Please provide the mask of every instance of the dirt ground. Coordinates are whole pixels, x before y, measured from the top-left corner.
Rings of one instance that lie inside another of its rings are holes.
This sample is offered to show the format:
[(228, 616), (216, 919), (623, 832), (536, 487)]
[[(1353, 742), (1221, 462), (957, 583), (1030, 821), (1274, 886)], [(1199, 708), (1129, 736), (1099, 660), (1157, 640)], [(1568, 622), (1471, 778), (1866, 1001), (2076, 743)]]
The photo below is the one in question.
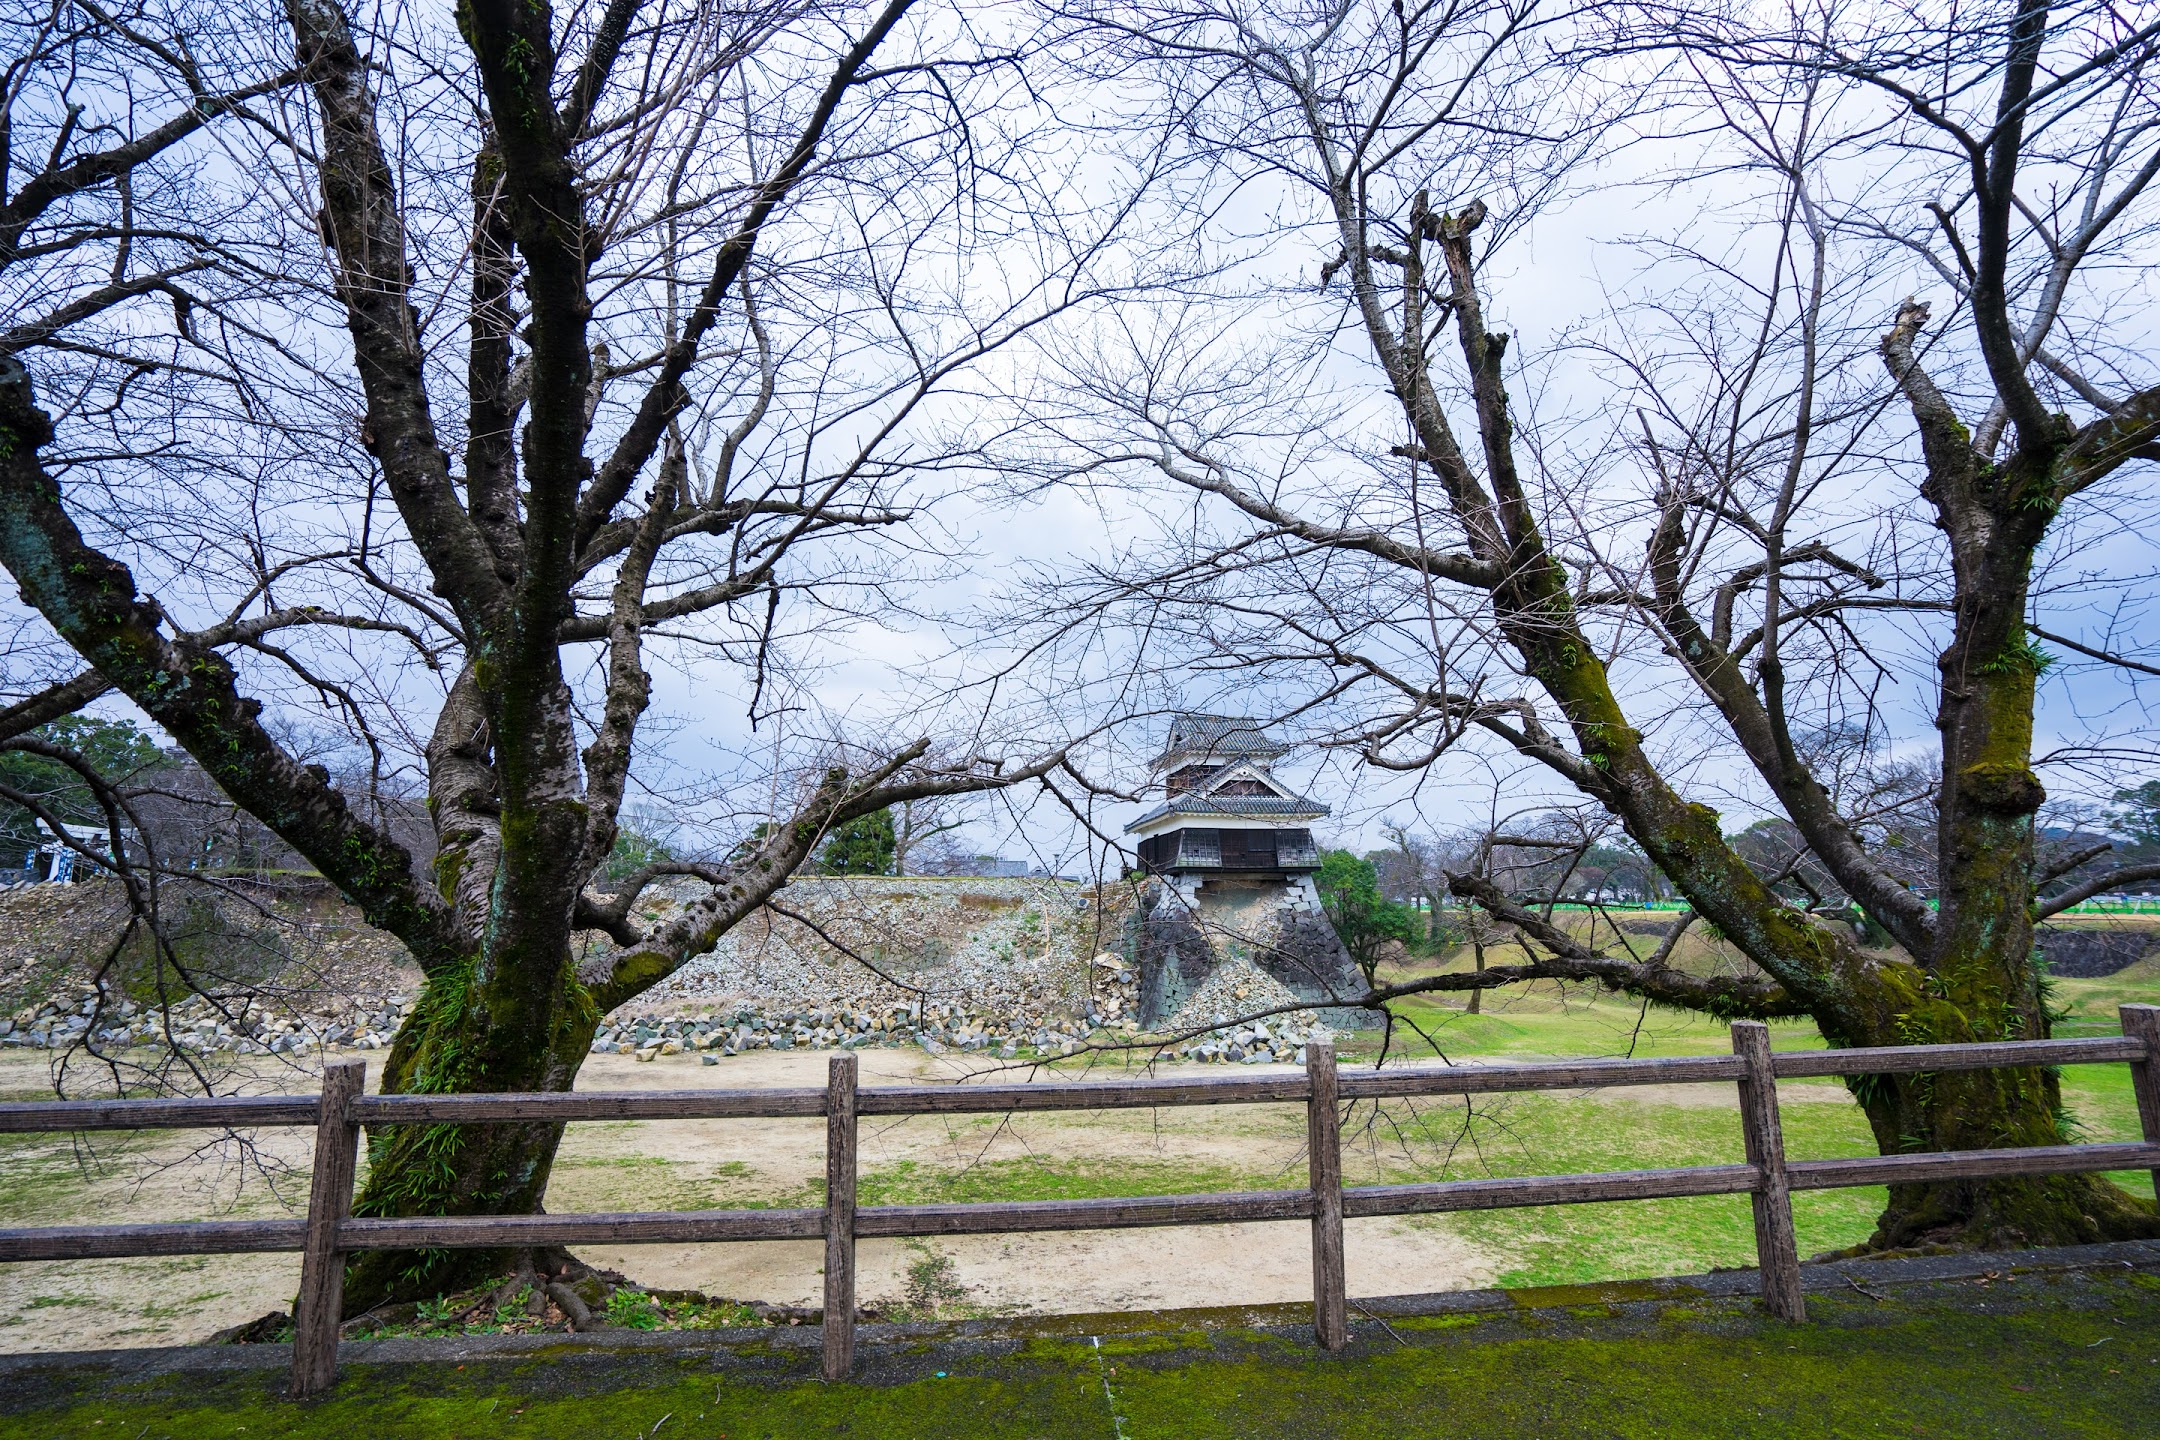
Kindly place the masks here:
[[(1239, 1107), (864, 1121), (862, 1136), (864, 1201), (977, 1198), (968, 1185), (1049, 1185), (1038, 1193), (1141, 1193), (1302, 1184), (1305, 1170), (1301, 1106)], [(859, 1292), (867, 1305), (933, 1302), (945, 1314), (1046, 1314), (1302, 1301), (1311, 1291), (1308, 1233), (1300, 1223), (862, 1243)], [(296, 1130), (265, 1132), (247, 1154), (184, 1131), (98, 1137), (90, 1150), (66, 1136), (11, 1136), (0, 1152), (0, 1225), (122, 1222), (303, 1213), (310, 1135)], [(298, 1256), (234, 1256), (0, 1265), (0, 1352), (183, 1344), (289, 1304), (298, 1279)], [(813, 1205), (823, 1164), (821, 1122), (789, 1119), (587, 1124), (570, 1128), (548, 1193), (551, 1211)], [(580, 1256), (651, 1285), (780, 1304), (817, 1304), (821, 1288), (819, 1242), (581, 1247)], [(1489, 1286), (1506, 1259), (1465, 1237), (1448, 1217), (1351, 1221), (1346, 1234), (1351, 1294), (1375, 1297)], [(820, 1085), (828, 1054), (758, 1052), (715, 1065), (597, 1055), (581, 1071), (581, 1090)], [(862, 1051), (863, 1084), (958, 1080), (974, 1062), (912, 1050)], [(1731, 1086), (1659, 1086), (1630, 1100), (1691, 1106), (1734, 1104)], [(0, 1092), (27, 1099), (45, 1082), (40, 1058), (0, 1057)], [(1369, 1184), (1389, 1161), (1385, 1145), (1346, 1145), (1346, 1179)], [(1834, 1088), (1786, 1086), (1788, 1103), (1842, 1098)], [(297, 1089), (288, 1070), (264, 1075), (262, 1089)]]
[[(1278, 1223), (1175, 1230), (863, 1242), (860, 1289), (865, 1304), (898, 1303), (927, 1283), (948, 1312), (1022, 1314), (1286, 1301), (1309, 1295), (1310, 1265), (1305, 1226)], [(1280, 1185), (1297, 1185), (1304, 1172), (1301, 1111), (1279, 1107), (865, 1122), (862, 1139), (865, 1178), (888, 1174), (927, 1186), (977, 1169), (1047, 1157), (1080, 1174), (1137, 1163), (1172, 1177), (1167, 1189), (1208, 1188), (1210, 1175), (1281, 1174)], [(310, 1135), (293, 1130), (264, 1132), (246, 1155), (183, 1131), (100, 1137), (87, 1149), (65, 1136), (15, 1136), (3, 1151), (9, 1176), (0, 1180), (0, 1223), (18, 1225), (262, 1216), (303, 1211)], [(20, 1352), (183, 1343), (289, 1304), (299, 1276), (297, 1256), (233, 1256), (0, 1265), (0, 1350)], [(810, 1186), (822, 1173), (822, 1126), (812, 1119), (575, 1125), (566, 1137), (549, 1195), (553, 1211), (816, 1203)], [(757, 1244), (631, 1246), (581, 1249), (581, 1256), (652, 1285), (783, 1304), (817, 1303), (822, 1255), (817, 1241)], [(1489, 1284), (1496, 1262), (1436, 1221), (1353, 1221), (1346, 1236), (1353, 1292), (1367, 1294), (1436, 1291)], [(717, 1067), (594, 1056), (579, 1077), (582, 1090), (821, 1084), (829, 1056), (759, 1052)], [(958, 1063), (912, 1050), (863, 1052), (864, 1084), (958, 1078)], [(45, 1082), (39, 1057), (0, 1058), (0, 1091), (27, 1098)], [(288, 1071), (264, 1088), (292, 1089)]]

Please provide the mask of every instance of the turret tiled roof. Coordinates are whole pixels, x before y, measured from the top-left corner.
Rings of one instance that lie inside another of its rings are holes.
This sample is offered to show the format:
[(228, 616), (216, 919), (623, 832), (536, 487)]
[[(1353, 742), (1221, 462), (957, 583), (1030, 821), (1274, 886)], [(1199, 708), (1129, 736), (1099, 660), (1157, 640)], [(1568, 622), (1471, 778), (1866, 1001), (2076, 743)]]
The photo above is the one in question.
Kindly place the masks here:
[(1330, 813), (1329, 807), (1304, 796), (1221, 796), (1188, 793), (1175, 796), (1124, 827), (1128, 833), (1169, 815), (1214, 816), (1287, 820), (1322, 818)]
[(1287, 753), (1287, 748), (1265, 739), (1260, 722), (1247, 717), (1187, 713), (1173, 717), (1164, 750), (1150, 765), (1157, 771), (1180, 760), (1272, 759)]

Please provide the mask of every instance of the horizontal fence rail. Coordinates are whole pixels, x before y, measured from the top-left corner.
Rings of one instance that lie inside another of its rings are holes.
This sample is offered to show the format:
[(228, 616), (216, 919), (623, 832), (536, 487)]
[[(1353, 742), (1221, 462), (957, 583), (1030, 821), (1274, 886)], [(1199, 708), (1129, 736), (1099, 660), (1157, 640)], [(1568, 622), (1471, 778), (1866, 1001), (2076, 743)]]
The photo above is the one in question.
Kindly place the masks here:
[[(766, 1089), (514, 1094), (356, 1096), (350, 1108), (353, 1122), (365, 1126), (416, 1123), (546, 1122), (817, 1117), (825, 1115), (826, 1090), (820, 1086)], [(1307, 1076), (1265, 1075), (996, 1085), (884, 1086), (863, 1089), (856, 1112), (864, 1116), (902, 1116), (1304, 1102), (1312, 1092)], [(1345, 1100), (1604, 1088), (1617, 1086), (1738, 1081), (1744, 1072), (1739, 1057), (1708, 1056), (1456, 1066), (1406, 1066), (1381, 1072), (1345, 1072), (1337, 1083)], [(2145, 1052), (2139, 1039), (2125, 1037), (1781, 1052), (1772, 1057), (1777, 1080), (2138, 1061)], [(104, 1100), (0, 1103), (0, 1133), (192, 1128), (243, 1128), (316, 1125), (320, 1109), (313, 1095), (202, 1099)]]
[[(359, 1060), (326, 1066), (322, 1095), (0, 1103), (0, 1133), (312, 1126), (318, 1131), (308, 1218), (0, 1229), (0, 1262), (208, 1254), (301, 1252), (304, 1272), (295, 1310), (294, 1393), (313, 1394), (333, 1384), (345, 1256), (379, 1250), (823, 1239), (826, 1249), (823, 1349), (828, 1376), (847, 1374), (853, 1351), (856, 1240), (1305, 1220), (1314, 1228), (1315, 1333), (1328, 1350), (1346, 1344), (1343, 1219), (1743, 1193), (1753, 1201), (1764, 1304), (1785, 1320), (1804, 1320), (1789, 1199), (1792, 1191), (2146, 1169), (2160, 1177), (2160, 1006), (2123, 1006), (2120, 1037), (1772, 1053), (1759, 1022), (1733, 1024), (1733, 1055), (1472, 1066), (1410, 1066), (1378, 1072), (1337, 1072), (1331, 1046), (1309, 1045), (1304, 1074), (1021, 1084), (857, 1086), (854, 1055), (833, 1058), (828, 1086), (722, 1091), (655, 1091), (603, 1094), (362, 1095)], [(791, 1117), (827, 1119), (827, 1204), (817, 1208), (383, 1218), (350, 1214), (361, 1126), (519, 1121), (556, 1122)], [(856, 1117), (1032, 1112), (1268, 1103), (1305, 1103), (1312, 1154), (1310, 1183), (1302, 1189), (1079, 1200), (856, 1206)], [(1339, 1105), (1355, 1100), (1598, 1088), (1673, 1083), (1737, 1083), (1748, 1163), (1614, 1172), (1344, 1187), (1340, 1172)], [(1775, 1095), (1777, 1080), (2125, 1062), (2131, 1067), (2144, 1141), (1794, 1161), (1785, 1157)]]
[(303, 1252), (306, 1231), (304, 1220), (283, 1220), (221, 1221), (44, 1227), (0, 1230), (0, 1262), (121, 1258), (171, 1255)]
[(319, 1104), (315, 1096), (265, 1096), (261, 1097), (65, 1101), (0, 1103), (0, 1133), (20, 1133), (189, 1128), (201, 1129), (311, 1126), (317, 1123)]
[(1886, 1047), (1783, 1053), (1775, 1056), (1775, 1072), (1779, 1079), (2049, 1066), (2084, 1063), (2135, 1062), (2145, 1058), (2145, 1043), (2128, 1034), (2116, 1037), (1943, 1045)]

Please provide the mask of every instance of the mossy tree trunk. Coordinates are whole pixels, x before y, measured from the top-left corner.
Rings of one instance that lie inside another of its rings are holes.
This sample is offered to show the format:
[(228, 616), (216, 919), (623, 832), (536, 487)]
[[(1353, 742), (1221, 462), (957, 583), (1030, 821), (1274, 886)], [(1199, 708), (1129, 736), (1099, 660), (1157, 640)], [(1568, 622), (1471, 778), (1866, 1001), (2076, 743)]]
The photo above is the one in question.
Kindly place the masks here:
[[(599, 1012), (571, 969), (567, 952), (557, 974), (557, 998), (534, 1030), (495, 1023), (497, 999), (471, 966), (432, 975), (389, 1052), (380, 1080), (382, 1094), (569, 1091), (598, 1028)], [(541, 1209), (563, 1127), (543, 1124), (385, 1126), (368, 1136), (368, 1178), (355, 1203), (356, 1214), (385, 1216), (535, 1213)], [(372, 1252), (355, 1257), (347, 1273), (347, 1310), (356, 1314), (384, 1301), (442, 1293), (508, 1270), (509, 1256), (492, 1251)]]

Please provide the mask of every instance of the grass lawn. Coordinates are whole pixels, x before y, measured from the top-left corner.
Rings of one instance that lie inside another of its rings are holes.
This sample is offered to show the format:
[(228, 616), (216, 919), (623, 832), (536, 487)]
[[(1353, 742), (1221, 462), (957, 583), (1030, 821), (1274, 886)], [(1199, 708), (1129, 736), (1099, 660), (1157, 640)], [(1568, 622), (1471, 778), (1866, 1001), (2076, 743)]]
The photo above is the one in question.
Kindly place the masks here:
[[(1359, 1111), (1346, 1128), (1346, 1177), (1351, 1184), (1738, 1163), (1745, 1157), (1730, 1085), (1618, 1089), (1595, 1096), (1527, 1094)], [(1747, 1197), (1729, 1196), (1467, 1213), (1412, 1222), (1447, 1227), (1508, 1258), (1499, 1283), (1532, 1286), (1691, 1273), (1754, 1264), (1753, 1227)], [(1538, 985), (1525, 993), (1487, 995), (1485, 1013), (1465, 1014), (1455, 998), (1407, 1001), (1390, 1046), (1393, 1057), (1493, 1061), (1625, 1054), (1643, 1057), (1729, 1053), (1729, 1028), (1710, 1017), (1647, 1009), (1625, 998)], [(1301, 1180), (1275, 1164), (1241, 1168), (1163, 1160), (1103, 1162), (1038, 1152), (950, 1173), (914, 1163), (864, 1177), (864, 1204), (1070, 1198), (1295, 1185)], [(1795, 1160), (1876, 1154), (1865, 1120), (1838, 1080), (1809, 1080), (1781, 1084), (1786, 1145)], [(2141, 1132), (2126, 1065), (2068, 1066), (2063, 1089), (2079, 1140), (2136, 1140)], [(2117, 1033), (2117, 1005), (2160, 1002), (2160, 964), (2147, 962), (2109, 980), (2056, 980), (2056, 1004), (2068, 1013), (2056, 1033), (2068, 1036)], [(1881, 1187), (1798, 1193), (1793, 1206), (1803, 1256), (1848, 1247), (1867, 1238), (1887, 1198)], [(1811, 1022), (1773, 1024), (1773, 1047), (1782, 1050), (1823, 1048)], [(1352, 1033), (1338, 1047), (1346, 1063), (1369, 1063), (1380, 1051), (1378, 1035)], [(1246, 1121), (1257, 1132), (1301, 1128), (1301, 1118), (1288, 1111)], [(2139, 1170), (2109, 1177), (2135, 1194), (2153, 1196), (2151, 1174)]]
[[(1346, 1177), (1351, 1184), (1738, 1163), (1745, 1158), (1731, 1085), (1618, 1089), (1597, 1095), (1531, 1094), (1359, 1109), (1346, 1128)], [(1729, 1196), (1469, 1213), (1413, 1221), (1448, 1228), (1505, 1257), (1501, 1285), (1533, 1286), (1692, 1273), (1754, 1264), (1753, 1228), (1747, 1197)], [(1394, 1057), (1505, 1060), (1604, 1055), (1667, 1056), (1729, 1053), (1729, 1027), (1708, 1017), (1652, 1010), (1628, 999), (1540, 985), (1527, 993), (1488, 995), (1485, 1014), (1466, 1014), (1457, 999), (1407, 1002), (1390, 1048)], [(864, 1177), (864, 1204), (1068, 1198), (1294, 1185), (1302, 1180), (1275, 1161), (1243, 1167), (1159, 1160), (1103, 1161), (1044, 1151), (1017, 1158), (979, 1163), (952, 1174), (917, 1162)], [(1875, 1154), (1873, 1136), (1839, 1081), (1810, 1079), (1780, 1085), (1787, 1149), (1795, 1160)], [(2067, 1067), (2062, 1085), (2080, 1140), (2137, 1140), (2139, 1123), (2126, 1065)], [(1795, 1219), (1803, 1256), (1851, 1246), (1867, 1238), (1887, 1198), (1880, 1187), (1796, 1194)], [(2160, 1002), (2160, 966), (2148, 962), (2117, 978), (2056, 981), (2064, 1036), (2115, 1033), (2117, 1004)], [(1303, 1120), (1290, 1108), (1265, 1113), (1257, 1107), (1237, 1122), (1260, 1134), (1298, 1131)], [(1809, 1021), (1773, 1025), (1775, 1049), (1820, 1049), (1823, 1043)], [(1377, 1035), (1351, 1034), (1339, 1047), (1347, 1063), (1369, 1062), (1380, 1052)], [(2154, 1194), (2149, 1172), (2130, 1172), (2109, 1177), (2140, 1196)]]
[[(1752, 1225), (1745, 1197), (1702, 1198), (1461, 1215), (1446, 1221), (1518, 1258), (1501, 1283), (1531, 1285), (1678, 1273), (1753, 1263)], [(1623, 1089), (1593, 1103), (1605, 1114), (1586, 1123), (1582, 1099), (1541, 1095), (1509, 1097), (1495, 1108), (1473, 1158), (1449, 1173), (1513, 1175), (1738, 1162), (1743, 1156), (1735, 1112), (1728, 1105), (1692, 1106), (1659, 1099), (1631, 1100)], [(1626, 1054), (1642, 1057), (1728, 1053), (1729, 1027), (1707, 1017), (1648, 1009), (1623, 997), (1560, 995), (1550, 986), (1526, 995), (1487, 998), (1487, 1013), (1467, 1015), (1456, 1000), (1412, 1000), (1402, 1011), (1424, 1034), (1399, 1025), (1393, 1044), (1403, 1054), (1491, 1060)], [(1785, 1082), (1780, 1086), (1786, 1147), (1795, 1160), (1875, 1154), (1864, 1118), (1835, 1080)], [(2127, 1065), (2068, 1066), (2061, 1077), (2067, 1106), (2081, 1142), (2137, 1140), (2141, 1133)], [(2148, 960), (2112, 978), (2054, 981), (2062, 1037), (2119, 1033), (2117, 1005), (2160, 1002), (2160, 964)], [(1883, 1189), (1868, 1188), (1795, 1195), (1795, 1218), (1803, 1255), (1863, 1241), (1886, 1199)], [(1823, 1043), (1809, 1021), (1773, 1024), (1774, 1049), (1820, 1049)], [(2154, 1195), (2149, 1171), (2109, 1176), (2134, 1194)], [(1348, 1057), (1370, 1060), (1378, 1040), (1363, 1038), (1344, 1048)]]

